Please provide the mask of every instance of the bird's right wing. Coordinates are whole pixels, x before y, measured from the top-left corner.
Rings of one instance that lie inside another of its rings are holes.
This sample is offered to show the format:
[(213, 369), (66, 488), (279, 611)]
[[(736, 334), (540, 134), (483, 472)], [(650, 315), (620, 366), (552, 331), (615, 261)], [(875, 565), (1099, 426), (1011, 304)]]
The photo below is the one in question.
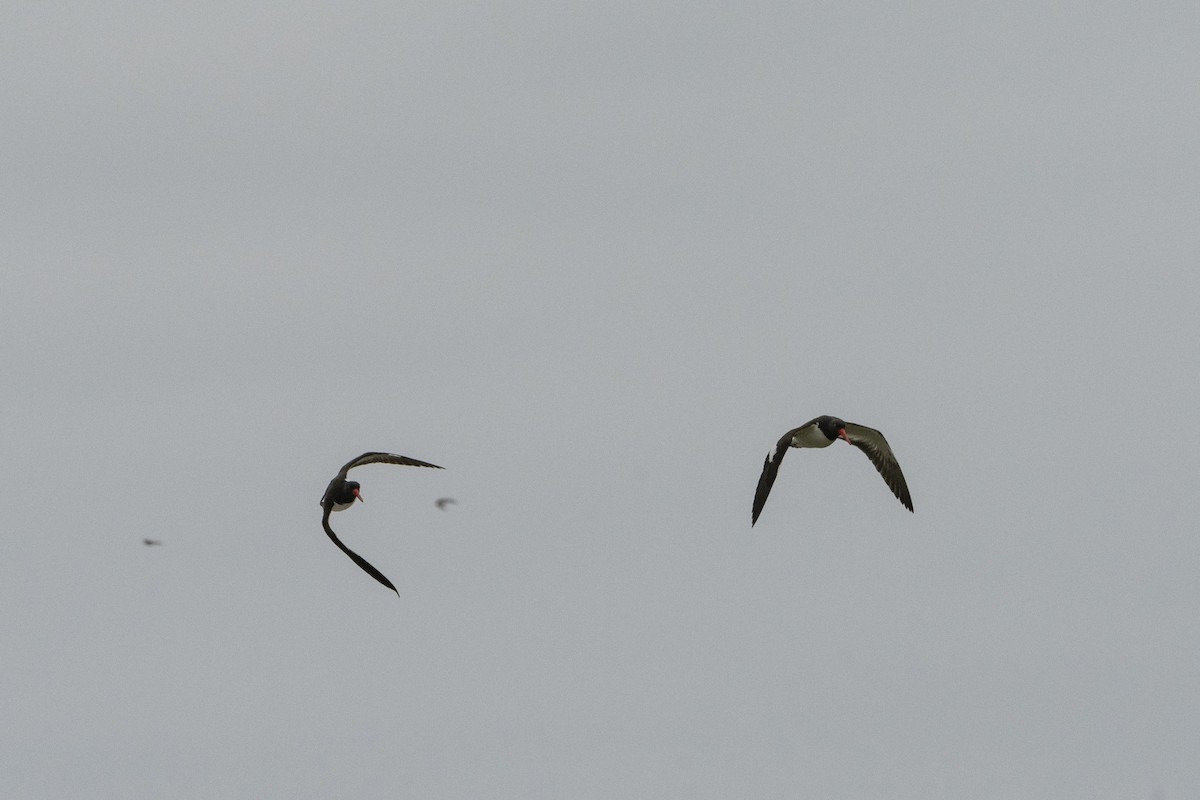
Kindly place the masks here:
[(383, 574), (364, 559), (344, 545), (329, 525), (329, 519), (333, 504), (325, 504), (322, 523), (325, 531), (334, 544), (346, 554), (357, 565), (380, 583), (398, 594), (398, 590)]
[(774, 449), (766, 457), (757, 487), (754, 500), (752, 514), (752, 526), (755, 524), (764, 506), (776, 478), (780, 463), (790, 446), (795, 431), (788, 431), (777, 443)]

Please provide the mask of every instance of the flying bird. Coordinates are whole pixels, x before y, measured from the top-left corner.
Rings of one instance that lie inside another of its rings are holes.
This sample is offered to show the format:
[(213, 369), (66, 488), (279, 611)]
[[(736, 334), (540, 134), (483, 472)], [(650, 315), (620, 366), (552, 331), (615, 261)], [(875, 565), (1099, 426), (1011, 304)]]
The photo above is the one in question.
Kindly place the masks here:
[(377, 452), (367, 452), (345, 464), (330, 482), (320, 503), (323, 510), (322, 524), (325, 531), (334, 544), (362, 569), (382, 584), (398, 594), (396, 587), (380, 572), (369, 563), (343, 544), (329, 525), (330, 513), (347, 509), (357, 500), (362, 500), (359, 482), (347, 480), (348, 470), (365, 464), (382, 463), (443, 469), (439, 466), (400, 455)]
[(755, 494), (752, 515), (752, 526), (758, 519), (775, 480), (781, 461), (789, 448), (825, 448), (840, 438), (863, 451), (875, 466), (892, 492), (909, 511), (913, 512), (913, 504), (901, 469), (883, 434), (877, 430), (826, 415), (818, 417), (784, 434), (766, 457)]
[(144, 545), (149, 546), (161, 546), (162, 544), (161, 540), (149, 539), (150, 538), (145, 538), (142, 540)]
[(452, 504), (456, 504), (457, 501), (455, 499), (448, 497), (443, 497), (436, 500), (435, 503), (438, 509), (445, 510), (448, 505)]

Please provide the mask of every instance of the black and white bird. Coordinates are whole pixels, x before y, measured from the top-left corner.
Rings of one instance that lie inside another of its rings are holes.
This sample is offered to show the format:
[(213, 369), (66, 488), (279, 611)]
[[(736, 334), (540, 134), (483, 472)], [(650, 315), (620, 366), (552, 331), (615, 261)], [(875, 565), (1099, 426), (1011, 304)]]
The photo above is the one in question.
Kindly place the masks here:
[(901, 469), (883, 434), (879, 431), (865, 426), (846, 422), (836, 417), (825, 415), (816, 418), (784, 434), (766, 457), (755, 494), (752, 515), (752, 526), (758, 519), (777, 475), (780, 463), (789, 448), (825, 448), (840, 438), (863, 451), (875, 466), (892, 492), (909, 511), (913, 512), (913, 504)]
[(439, 466), (400, 455), (377, 452), (367, 452), (345, 464), (330, 482), (320, 503), (323, 510), (322, 523), (325, 531), (334, 544), (362, 569), (382, 584), (398, 594), (396, 587), (377, 569), (343, 544), (329, 525), (329, 519), (332, 512), (348, 509), (356, 500), (362, 500), (359, 482), (347, 480), (348, 470), (365, 464), (382, 463), (443, 469)]

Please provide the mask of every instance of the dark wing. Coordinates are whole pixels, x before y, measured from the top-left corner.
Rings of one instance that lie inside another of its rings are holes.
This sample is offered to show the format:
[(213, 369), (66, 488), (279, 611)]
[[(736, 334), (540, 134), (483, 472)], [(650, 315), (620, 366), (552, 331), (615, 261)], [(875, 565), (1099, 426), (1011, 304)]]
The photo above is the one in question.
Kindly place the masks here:
[(764, 506), (777, 475), (779, 465), (790, 446), (795, 429), (784, 435), (777, 443), (773, 451), (769, 453), (764, 461), (763, 469), (756, 490), (752, 513), (752, 526), (755, 524)]
[(913, 505), (906, 482), (899, 465), (883, 434), (880, 431), (861, 425), (846, 422), (845, 429), (851, 443), (865, 453), (877, 469), (892, 492), (909, 511), (913, 512)]
[(380, 583), (398, 594), (396, 587), (379, 571), (368, 562), (343, 544), (329, 525), (329, 519), (332, 508), (332, 503), (324, 504), (324, 510), (322, 523), (325, 531), (334, 544), (362, 569)]
[(345, 470), (330, 481), (324, 494), (319, 504), (325, 509), (328, 504), (327, 513), (332, 509), (332, 497), (336, 488), (340, 488), (345, 481)]
[(443, 469), (439, 466), (400, 455), (378, 452), (367, 452), (354, 459), (343, 466), (337, 476), (344, 479), (350, 469), (367, 464), (382, 463)]

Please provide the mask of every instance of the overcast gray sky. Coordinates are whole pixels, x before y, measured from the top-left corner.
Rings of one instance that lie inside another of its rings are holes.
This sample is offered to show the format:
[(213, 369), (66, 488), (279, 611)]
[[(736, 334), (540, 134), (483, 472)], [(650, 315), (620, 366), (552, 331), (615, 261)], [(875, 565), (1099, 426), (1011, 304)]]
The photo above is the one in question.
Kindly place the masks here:
[[(1200, 253), (1200, 8), (1193, 3), (387, 3), (11, 3), (0, 12), (0, 331), (5, 549), (0, 568), (2, 794), (22, 798), (1056, 798), (1200, 798), (1200, 539), (1197, 528)], [(908, 515), (854, 447), (792, 453), (754, 530), (750, 505), (764, 454), (784, 431), (825, 412), (884, 430), (904, 469), (917, 511)], [(367, 502), (333, 519), (344, 540), (398, 584), (399, 599), (356, 568), (322, 534), (318, 499), (339, 465), (366, 450), (389, 450), (445, 466), (444, 472), (377, 465), (355, 471)]]

